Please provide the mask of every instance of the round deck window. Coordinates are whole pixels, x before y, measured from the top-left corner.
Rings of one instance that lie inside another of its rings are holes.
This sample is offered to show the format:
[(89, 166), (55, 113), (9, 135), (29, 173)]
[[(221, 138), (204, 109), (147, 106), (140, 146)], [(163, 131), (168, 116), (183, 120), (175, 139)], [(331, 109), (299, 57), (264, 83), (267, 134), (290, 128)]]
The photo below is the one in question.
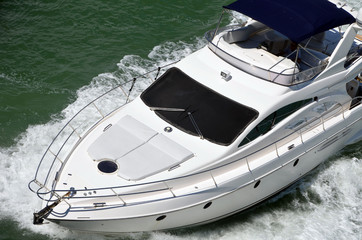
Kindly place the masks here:
[(117, 171), (118, 169), (118, 165), (113, 161), (108, 160), (104, 160), (98, 163), (98, 169), (103, 173), (113, 173)]

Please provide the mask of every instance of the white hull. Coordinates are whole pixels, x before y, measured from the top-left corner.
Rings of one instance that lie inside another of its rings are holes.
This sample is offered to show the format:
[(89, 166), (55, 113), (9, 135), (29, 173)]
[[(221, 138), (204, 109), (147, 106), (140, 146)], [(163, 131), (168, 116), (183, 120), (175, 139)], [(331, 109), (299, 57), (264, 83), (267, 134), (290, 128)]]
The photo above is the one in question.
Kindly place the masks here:
[[(177, 201), (185, 203), (184, 199), (177, 198), (154, 202), (145, 207), (153, 209), (159, 209), (159, 213), (147, 216), (143, 216), (127, 218), (90, 220), (86, 220), (87, 213), (75, 213), (78, 219), (70, 220), (54, 219), (50, 218), (48, 219), (68, 228), (82, 231), (99, 232), (110, 232), (114, 233), (165, 230), (203, 224), (215, 221), (245, 210), (267, 199), (286, 188), (318, 166), (328, 158), (344, 147), (351, 140), (355, 142), (362, 139), (362, 133), (360, 129), (362, 128), (362, 106), (358, 106), (349, 117), (335, 125), (307, 144), (299, 149), (294, 149), (293, 154), (285, 154), (275, 161), (274, 166), (279, 166), (264, 175), (255, 179), (251, 179), (246, 185), (244, 175), (222, 186), (203, 192), (199, 193), (194, 196), (185, 196), (192, 202), (197, 203), (182, 208), (163, 212), (164, 206), (178, 205)], [(124, 214), (122, 207), (99, 211), (105, 211), (105, 215), (121, 216)], [(226, 192), (223, 188), (235, 189), (221, 195), (220, 192)], [(156, 219), (163, 215), (166, 216), (163, 220), (157, 221)], [(211, 202), (212, 204), (208, 208), (204, 209), (205, 205)], [(259, 179), (260, 183), (256, 188), (255, 186)], [(69, 218), (74, 213), (69, 213)], [(296, 159), (300, 160), (295, 164)]]
[[(68, 228), (83, 231), (114, 233), (165, 230), (198, 225), (218, 220), (249, 208), (267, 199), (291, 185), (345, 146), (362, 141), (362, 40), (358, 33), (362, 31), (362, 9), (358, 19), (327, 1), (322, 2), (332, 13), (323, 20), (331, 23), (312, 30), (295, 31), (282, 21), (283, 28), (271, 29), (268, 24), (252, 20), (245, 25), (233, 26), (210, 31), (205, 35), (208, 45), (176, 63), (169, 64), (159, 77), (161, 69), (155, 70), (155, 79), (146, 89), (145, 84), (151, 72), (139, 77), (140, 83), (136, 78), (116, 87), (88, 104), (69, 121), (53, 140), (42, 158), (33, 181), (29, 182), (29, 188), (42, 199), (42, 210), (34, 214), (34, 224), (40, 224), (46, 219)], [(288, 17), (294, 17), (297, 4), (284, 3), (290, 10)], [(343, 36), (335, 28), (342, 24), (350, 24)], [(142, 84), (143, 92), (138, 97), (133, 90), (135, 84)], [(242, 1), (237, 1), (235, 11), (244, 6)], [(322, 8), (313, 14), (317, 18)], [(235, 8), (234, 3), (225, 7)]]

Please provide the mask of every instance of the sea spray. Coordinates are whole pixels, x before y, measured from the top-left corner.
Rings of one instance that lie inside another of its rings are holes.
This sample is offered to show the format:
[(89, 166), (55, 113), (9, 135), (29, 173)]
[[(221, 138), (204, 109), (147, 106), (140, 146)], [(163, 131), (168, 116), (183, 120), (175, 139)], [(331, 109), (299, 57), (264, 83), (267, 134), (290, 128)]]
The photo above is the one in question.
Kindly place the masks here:
[[(177, 61), (195, 51), (204, 45), (203, 39), (195, 38), (194, 43), (175, 42), (177, 43), (167, 42), (154, 48), (150, 53), (147, 59), (132, 55), (125, 56), (118, 65), (118, 71), (111, 73), (106, 73), (100, 74), (92, 80), (90, 84), (81, 88), (77, 92), (77, 97), (75, 101), (69, 105), (60, 113), (53, 116), (51, 121), (45, 124), (29, 126), (27, 130), (16, 139), (16, 144), (8, 148), (0, 148), (0, 199), (2, 204), (0, 206), (0, 219), (10, 219), (18, 223), (19, 227), (29, 229), (32, 231), (58, 238), (79, 238), (81, 234), (75, 234), (66, 229), (52, 223), (39, 226), (32, 225), (32, 213), (40, 209), (40, 200), (28, 188), (28, 182), (33, 179), (39, 162), (48, 146), (60, 130), (78, 111), (95, 98), (118, 85), (130, 80), (135, 76), (141, 75), (158, 67)], [(135, 85), (136, 94), (141, 93), (150, 83), (150, 79), (144, 78)], [(99, 239), (100, 236), (92, 234), (86, 234), (83, 239)], [(105, 100), (110, 104), (115, 101), (108, 95)], [(88, 117), (88, 119), (95, 119), (97, 112)], [(136, 237), (140, 235), (135, 234), (131, 236)]]
[[(37, 165), (49, 143), (67, 121), (85, 105), (90, 101), (107, 90), (131, 78), (136, 74), (142, 74), (159, 66), (178, 60), (205, 45), (205, 41), (198, 38), (192, 43), (176, 42), (167, 42), (155, 47), (147, 58), (131, 55), (126, 56), (119, 62), (117, 71), (110, 73), (103, 73), (94, 78), (90, 84), (81, 88), (77, 91), (76, 100), (59, 113), (53, 116), (51, 121), (45, 124), (29, 126), (16, 140), (16, 144), (10, 147), (0, 149), (0, 221), (15, 221), (19, 228), (25, 229), (59, 239), (196, 239), (334, 239), (362, 239), (362, 194), (361, 183), (362, 169), (361, 142), (349, 147), (338, 155), (328, 160), (310, 174), (274, 198), (244, 213), (239, 214), (225, 220), (196, 228), (166, 232), (128, 234), (115, 236), (109, 235), (88, 234), (69, 231), (54, 224), (48, 224), (41, 226), (32, 226), (32, 213), (40, 208), (40, 201), (27, 187), (28, 182), (33, 179)], [(351, 6), (362, 7), (359, 0), (348, 0)], [(142, 91), (144, 86), (138, 86), (138, 91)]]

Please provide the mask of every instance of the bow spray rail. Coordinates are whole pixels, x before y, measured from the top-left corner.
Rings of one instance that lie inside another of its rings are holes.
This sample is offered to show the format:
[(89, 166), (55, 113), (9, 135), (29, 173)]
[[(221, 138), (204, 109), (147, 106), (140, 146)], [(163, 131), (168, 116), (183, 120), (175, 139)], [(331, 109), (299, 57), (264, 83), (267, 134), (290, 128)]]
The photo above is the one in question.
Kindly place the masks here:
[[(110, 114), (128, 103), (138, 96), (141, 92), (145, 88), (158, 78), (159, 74), (160, 74), (179, 61), (176, 61), (145, 73), (123, 83), (107, 91), (89, 103), (81, 109), (65, 124), (54, 138), (46, 150), (41, 159), (37, 168), (34, 179), (29, 182), (28, 186), (31, 191), (37, 194), (39, 198), (43, 199), (42, 195), (45, 195), (51, 192), (58, 198), (61, 198), (53, 190), (58, 177), (57, 175), (64, 165), (67, 159), (67, 155), (72, 148), (76, 147), (84, 136), (87, 135), (89, 129), (90, 129)], [(153, 79), (150, 74), (155, 74)]]

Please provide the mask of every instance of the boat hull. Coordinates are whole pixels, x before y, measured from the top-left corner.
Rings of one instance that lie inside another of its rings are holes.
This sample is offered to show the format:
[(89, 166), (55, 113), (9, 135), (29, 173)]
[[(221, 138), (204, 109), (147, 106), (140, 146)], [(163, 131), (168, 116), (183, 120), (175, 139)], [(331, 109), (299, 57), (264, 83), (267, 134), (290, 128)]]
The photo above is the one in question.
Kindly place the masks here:
[[(358, 106), (350, 112), (349, 116), (329, 128), (319, 136), (305, 143), (301, 150), (295, 149), (279, 157), (280, 166), (264, 174), (257, 177), (257, 172), (252, 172), (256, 179), (246, 184), (241, 184), (241, 179), (235, 179), (222, 186), (209, 190), (187, 196), (162, 200), (150, 203), (146, 207), (158, 209), (155, 214), (150, 214), (146, 216), (126, 217), (122, 214), (123, 207), (105, 210), (98, 210), (92, 211), (93, 216), (97, 214), (96, 211), (108, 211), (114, 216), (106, 219), (100, 219), (92, 218), (86, 219), (81, 217), (71, 219), (67, 218), (73, 216), (77, 213), (69, 213), (65, 218), (54, 218), (50, 217), (47, 219), (67, 228), (83, 231), (115, 233), (126, 232), (137, 232), (161, 230), (165, 230), (186, 227), (208, 223), (221, 219), (247, 209), (269, 198), (292, 184), (314, 169), (324, 161), (350, 143), (355, 143), (362, 140), (362, 122), (361, 117), (362, 107)], [(183, 208), (173, 209), (169, 206), (176, 206), (173, 202), (186, 200), (186, 198), (193, 199)], [(226, 192), (225, 189), (233, 189)], [(159, 210), (164, 208), (164, 212)]]

